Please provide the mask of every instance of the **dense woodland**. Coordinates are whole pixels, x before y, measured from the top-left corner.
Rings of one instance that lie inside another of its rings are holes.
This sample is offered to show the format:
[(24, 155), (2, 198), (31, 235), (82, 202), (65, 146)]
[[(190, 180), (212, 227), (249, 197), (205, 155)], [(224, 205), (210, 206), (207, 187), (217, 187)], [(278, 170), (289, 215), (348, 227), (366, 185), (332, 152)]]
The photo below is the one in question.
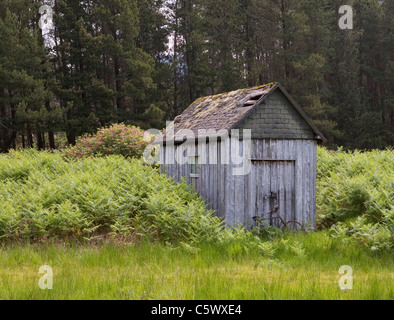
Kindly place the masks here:
[[(362, 0), (126, 0), (53, 0), (45, 2), (33, 0), (0, 0), (0, 151), (4, 152), (17, 147), (56, 148), (65, 144), (74, 144), (81, 134), (94, 132), (100, 127), (119, 122), (149, 128), (161, 129), (198, 97), (271, 82), (281, 82), (316, 123), (328, 139), (328, 145), (362, 149), (383, 148), (394, 144), (394, 1)], [(341, 30), (338, 25), (340, 5), (351, 4), (354, 12), (354, 30)], [(53, 10), (53, 24), (48, 14), (39, 10), (43, 4), (49, 4)]]

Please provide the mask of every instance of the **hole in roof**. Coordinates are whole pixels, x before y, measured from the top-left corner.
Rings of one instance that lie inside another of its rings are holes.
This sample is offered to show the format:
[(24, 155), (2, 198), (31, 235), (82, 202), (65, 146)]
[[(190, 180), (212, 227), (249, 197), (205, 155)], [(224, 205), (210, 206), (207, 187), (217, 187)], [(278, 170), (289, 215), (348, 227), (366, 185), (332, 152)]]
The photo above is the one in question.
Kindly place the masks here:
[(243, 107), (250, 107), (255, 105), (255, 102), (249, 101), (245, 103), (244, 102)]
[(258, 95), (250, 97), (250, 100), (256, 101), (260, 100), (260, 97), (261, 99), (263, 95), (261, 94)]

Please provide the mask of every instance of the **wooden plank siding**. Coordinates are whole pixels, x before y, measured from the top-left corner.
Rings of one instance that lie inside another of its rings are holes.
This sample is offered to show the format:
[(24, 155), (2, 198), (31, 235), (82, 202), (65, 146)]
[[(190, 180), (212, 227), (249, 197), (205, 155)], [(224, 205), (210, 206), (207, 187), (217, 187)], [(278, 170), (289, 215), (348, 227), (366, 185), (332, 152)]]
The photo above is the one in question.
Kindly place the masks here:
[[(239, 149), (228, 140), (209, 143), (205, 146), (195, 149), (195, 155), (200, 154), (207, 161), (200, 161), (199, 194), (206, 199), (209, 209), (213, 209), (219, 217), (225, 217), (227, 226), (232, 226), (236, 224), (243, 224), (249, 226), (253, 224), (252, 217), (270, 210), (269, 200), (264, 199), (264, 195), (273, 192), (279, 192), (280, 196), (279, 200), (280, 214), (287, 220), (295, 220), (316, 228), (316, 176), (317, 142), (313, 140), (293, 140), (253, 139), (252, 143), (251, 162), (251, 172), (245, 176), (233, 176), (233, 169), (240, 166), (223, 163), (224, 159), (243, 149), (243, 141), (239, 141)], [(180, 147), (168, 145), (161, 148), (160, 160), (162, 165), (162, 171), (180, 183), (184, 176), (187, 182), (191, 184), (190, 173), (190, 164), (179, 164), (174, 161)], [(191, 153), (188, 147), (186, 152)]]

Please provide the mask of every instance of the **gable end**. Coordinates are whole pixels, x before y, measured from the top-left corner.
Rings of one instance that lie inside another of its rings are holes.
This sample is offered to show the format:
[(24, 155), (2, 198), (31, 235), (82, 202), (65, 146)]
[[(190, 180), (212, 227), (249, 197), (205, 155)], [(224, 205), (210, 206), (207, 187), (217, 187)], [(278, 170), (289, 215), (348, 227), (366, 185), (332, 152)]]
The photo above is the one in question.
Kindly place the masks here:
[(234, 128), (239, 129), (252, 129), (252, 139), (305, 139), (310, 140), (316, 139), (316, 134), (314, 130), (295, 106), (289, 100), (287, 96), (280, 90), (275, 90), (249, 113), (244, 119), (237, 124)]

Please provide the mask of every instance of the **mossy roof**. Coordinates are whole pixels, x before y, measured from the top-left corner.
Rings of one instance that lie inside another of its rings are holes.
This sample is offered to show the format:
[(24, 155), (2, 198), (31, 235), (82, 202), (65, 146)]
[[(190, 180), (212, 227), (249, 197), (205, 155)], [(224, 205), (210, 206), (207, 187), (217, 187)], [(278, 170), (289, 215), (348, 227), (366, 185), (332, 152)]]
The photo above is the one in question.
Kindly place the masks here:
[[(284, 91), (286, 90), (278, 83), (271, 83), (251, 88), (243, 89), (211, 96), (200, 98), (195, 101), (179, 116), (168, 126), (161, 139), (165, 141), (173, 140), (178, 141), (184, 140), (187, 138), (204, 138), (214, 136), (220, 136), (219, 131), (230, 131), (258, 105), (264, 101), (267, 96), (279, 87)], [(297, 109), (313, 128), (317, 134), (321, 134), (306, 116), (298, 105), (294, 105)], [(213, 133), (201, 133), (201, 130), (211, 130)], [(296, 104), (293, 99), (289, 96), (293, 104)]]

